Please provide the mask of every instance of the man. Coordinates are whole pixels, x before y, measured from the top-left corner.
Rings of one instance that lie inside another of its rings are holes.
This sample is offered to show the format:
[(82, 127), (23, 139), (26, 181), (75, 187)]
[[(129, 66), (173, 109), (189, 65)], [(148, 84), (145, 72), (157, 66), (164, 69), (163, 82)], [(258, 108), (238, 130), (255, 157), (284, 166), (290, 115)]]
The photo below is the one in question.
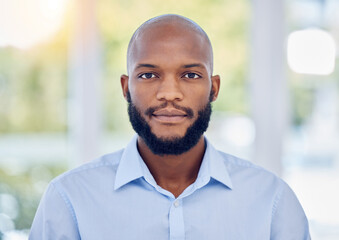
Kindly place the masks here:
[(176, 15), (162, 15), (146, 22), (137, 29), (130, 41), (127, 56), (128, 75), (121, 75), (121, 83), (124, 96), (128, 102), (128, 111), (131, 123), (137, 134), (125, 149), (108, 155), (62, 175), (51, 182), (40, 204), (31, 229), (30, 239), (116, 239), (120, 240), (131, 239), (163, 240), (168, 239), (194, 239), (263, 240), (267, 239), (296, 240), (310, 239), (307, 219), (297, 199), (291, 189), (281, 179), (259, 167), (245, 161), (216, 150), (203, 135), (208, 126), (211, 112), (211, 102), (217, 99), (220, 85), (219, 75), (213, 75), (213, 57), (211, 44), (206, 34), (197, 24), (186, 18)]

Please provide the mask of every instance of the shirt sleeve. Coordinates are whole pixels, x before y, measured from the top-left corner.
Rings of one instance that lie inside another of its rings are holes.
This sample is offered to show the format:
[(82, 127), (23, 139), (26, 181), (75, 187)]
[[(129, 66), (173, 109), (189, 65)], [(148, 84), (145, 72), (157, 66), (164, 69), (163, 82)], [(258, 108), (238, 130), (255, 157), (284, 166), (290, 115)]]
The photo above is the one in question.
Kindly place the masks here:
[(80, 239), (78, 231), (76, 218), (73, 209), (71, 205), (67, 199), (56, 187), (52, 182), (49, 186), (42, 199), (37, 210), (31, 229), (29, 237), (29, 240), (51, 240), (56, 239), (71, 240), (75, 240)]
[(287, 184), (283, 182), (282, 188), (280, 192), (277, 196), (275, 202), (272, 213), (271, 238), (271, 240), (309, 240), (311, 239), (309, 231), (308, 221), (302, 207), (293, 191), (291, 189)]

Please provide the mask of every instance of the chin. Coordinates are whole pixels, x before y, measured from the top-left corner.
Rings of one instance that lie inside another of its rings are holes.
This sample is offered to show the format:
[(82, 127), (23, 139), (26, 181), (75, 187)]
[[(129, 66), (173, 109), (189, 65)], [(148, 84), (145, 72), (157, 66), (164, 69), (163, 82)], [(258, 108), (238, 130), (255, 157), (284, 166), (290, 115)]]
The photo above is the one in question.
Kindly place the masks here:
[(172, 141), (180, 139), (184, 137), (185, 135), (186, 134), (179, 135), (181, 134), (157, 134), (153, 133), (157, 138), (165, 141)]
[(149, 126), (151, 127), (151, 131), (153, 135), (160, 139), (167, 140), (172, 140), (179, 139), (185, 137), (187, 130), (190, 126), (167, 126), (161, 125), (163, 126)]

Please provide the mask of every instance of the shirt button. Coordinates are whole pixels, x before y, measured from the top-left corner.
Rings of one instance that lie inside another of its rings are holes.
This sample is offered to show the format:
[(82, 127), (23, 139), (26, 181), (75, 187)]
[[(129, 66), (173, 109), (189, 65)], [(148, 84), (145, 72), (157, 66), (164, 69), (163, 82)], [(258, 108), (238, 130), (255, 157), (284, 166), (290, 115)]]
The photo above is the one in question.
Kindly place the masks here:
[(178, 205), (180, 205), (178, 200), (177, 199), (174, 203), (174, 205), (176, 208), (180, 206)]

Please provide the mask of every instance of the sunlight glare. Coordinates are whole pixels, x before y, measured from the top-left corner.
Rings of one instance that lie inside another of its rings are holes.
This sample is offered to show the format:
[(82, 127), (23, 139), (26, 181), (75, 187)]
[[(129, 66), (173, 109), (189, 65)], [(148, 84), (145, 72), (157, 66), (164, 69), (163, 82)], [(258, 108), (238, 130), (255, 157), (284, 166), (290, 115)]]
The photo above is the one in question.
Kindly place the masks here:
[(12, 46), (17, 48), (26, 49), (47, 40), (55, 34), (61, 26), (66, 6), (66, 0), (0, 0), (0, 47)]

